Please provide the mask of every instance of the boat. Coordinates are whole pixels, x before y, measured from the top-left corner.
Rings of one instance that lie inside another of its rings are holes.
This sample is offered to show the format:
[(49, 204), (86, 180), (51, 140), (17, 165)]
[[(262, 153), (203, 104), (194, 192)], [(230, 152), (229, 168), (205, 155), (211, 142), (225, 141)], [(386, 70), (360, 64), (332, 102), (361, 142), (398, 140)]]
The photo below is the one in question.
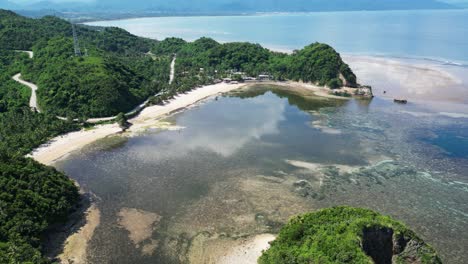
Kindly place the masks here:
[(395, 104), (396, 103), (402, 104), (406, 104), (409, 102), (405, 99), (394, 99)]

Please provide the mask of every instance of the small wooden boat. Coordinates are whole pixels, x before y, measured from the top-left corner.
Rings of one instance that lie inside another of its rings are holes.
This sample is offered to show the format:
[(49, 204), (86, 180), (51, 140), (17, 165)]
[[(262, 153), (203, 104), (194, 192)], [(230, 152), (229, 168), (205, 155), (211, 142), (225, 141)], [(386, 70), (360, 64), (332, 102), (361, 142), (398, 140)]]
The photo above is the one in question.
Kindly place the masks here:
[(395, 104), (396, 103), (402, 104), (406, 104), (409, 102), (405, 99), (394, 99)]

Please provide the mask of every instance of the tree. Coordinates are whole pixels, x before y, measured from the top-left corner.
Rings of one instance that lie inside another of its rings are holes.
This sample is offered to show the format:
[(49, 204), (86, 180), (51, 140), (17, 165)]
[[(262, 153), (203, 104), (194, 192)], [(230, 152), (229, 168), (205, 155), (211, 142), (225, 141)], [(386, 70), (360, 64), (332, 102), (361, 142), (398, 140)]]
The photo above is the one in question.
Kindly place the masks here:
[(334, 78), (329, 81), (328, 80), (327, 86), (331, 89), (337, 89), (342, 87), (343, 85), (342, 81), (338, 78)]
[(116, 118), (116, 122), (118, 123), (121, 128), (125, 130), (126, 129), (130, 126), (129, 125), (127, 118), (125, 114), (121, 112), (121, 113), (118, 114)]

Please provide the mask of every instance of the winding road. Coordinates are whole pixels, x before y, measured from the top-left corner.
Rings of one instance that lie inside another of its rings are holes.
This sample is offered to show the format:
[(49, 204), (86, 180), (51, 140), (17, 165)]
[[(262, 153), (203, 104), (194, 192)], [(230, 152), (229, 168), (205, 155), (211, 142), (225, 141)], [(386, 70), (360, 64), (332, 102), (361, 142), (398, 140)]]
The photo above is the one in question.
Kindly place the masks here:
[(29, 105), (31, 108), (32, 109), (40, 113), (41, 112), (38, 106), (37, 101), (37, 96), (36, 92), (38, 88), (35, 84), (25, 81), (21, 79), (21, 73), (18, 73), (12, 77), (13, 80), (17, 82), (30, 88), (31, 90), (31, 95)]
[[(38, 105), (37, 100), (37, 96), (36, 92), (38, 89), (37, 85), (23, 80), (21, 78), (21, 73), (18, 73), (11, 78), (17, 82), (30, 88), (31, 90), (31, 95), (29, 104), (32, 109), (40, 113), (41, 112)], [(113, 117), (91, 118), (85, 121), (88, 123), (97, 123), (115, 120), (117, 116), (111, 116)], [(133, 115), (146, 107), (149, 101), (149, 99), (139, 105), (125, 115), (129, 116)], [(172, 83), (175, 77), (175, 68), (176, 56), (174, 53), (174, 57), (171, 63), (170, 76), (169, 84), (173, 84)], [(31, 59), (34, 57), (34, 53), (31, 51), (25, 51), (17, 50), (17, 52), (23, 52), (28, 54)], [(63, 120), (67, 120), (66, 117), (57, 116), (58, 119)], [(159, 93), (154, 96), (162, 95)], [(73, 120), (76, 121), (78, 120)]]

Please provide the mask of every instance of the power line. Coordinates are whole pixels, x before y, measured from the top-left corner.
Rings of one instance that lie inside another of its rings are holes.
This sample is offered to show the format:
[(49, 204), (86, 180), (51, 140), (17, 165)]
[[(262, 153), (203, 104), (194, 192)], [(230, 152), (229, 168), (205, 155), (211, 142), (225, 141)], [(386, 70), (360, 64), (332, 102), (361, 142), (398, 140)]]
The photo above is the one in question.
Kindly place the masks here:
[(82, 56), (81, 51), (79, 45), (78, 37), (77, 34), (75, 24), (72, 23), (73, 38), (74, 42), (74, 48), (75, 56), (81, 57)]

